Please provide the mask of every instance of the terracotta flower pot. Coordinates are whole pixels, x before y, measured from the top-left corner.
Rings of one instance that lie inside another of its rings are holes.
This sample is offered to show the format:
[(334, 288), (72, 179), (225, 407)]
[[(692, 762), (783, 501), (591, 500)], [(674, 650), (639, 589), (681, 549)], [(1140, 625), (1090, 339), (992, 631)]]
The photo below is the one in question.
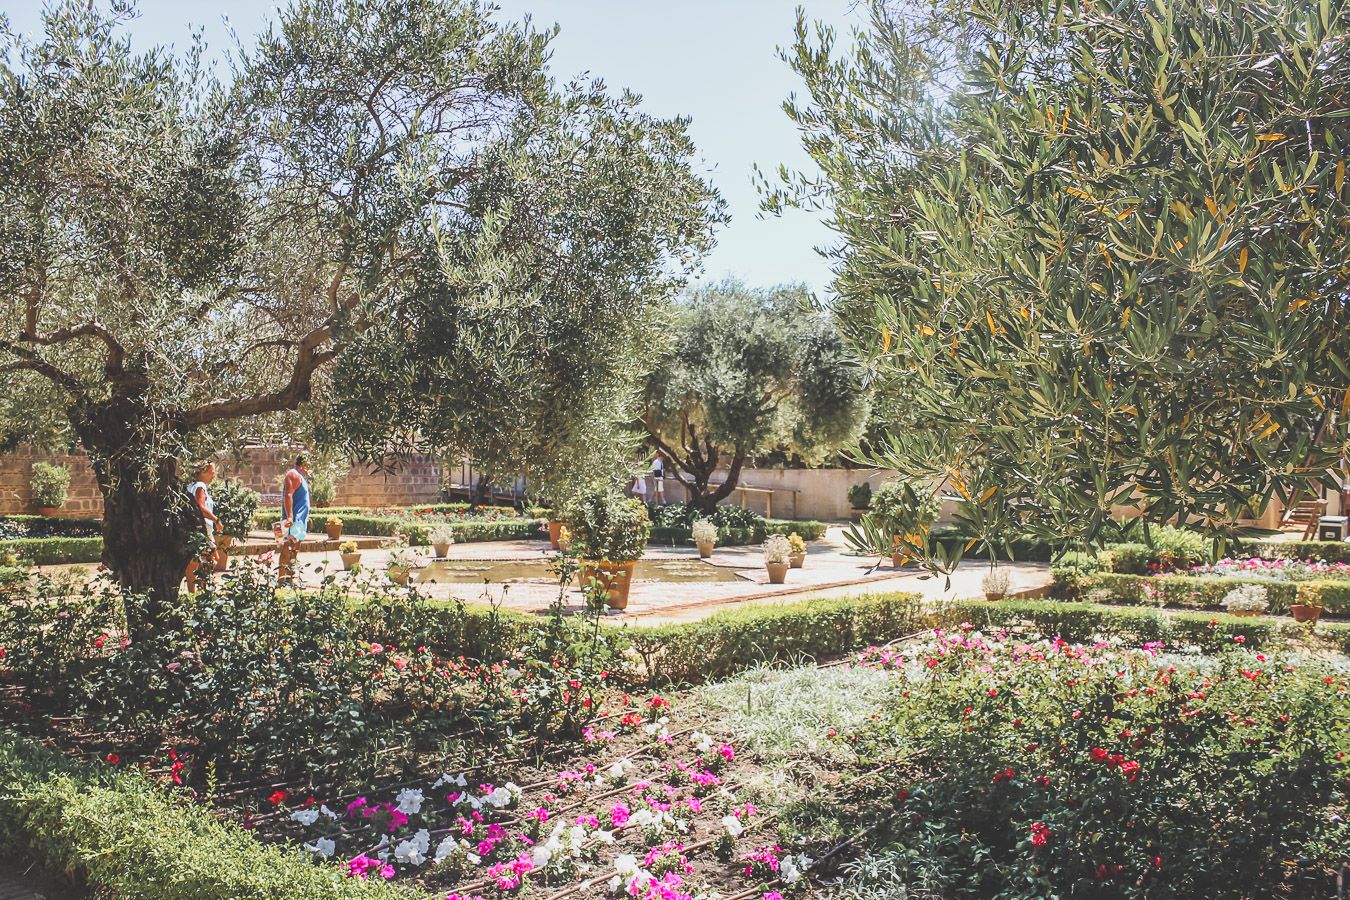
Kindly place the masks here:
[(806, 553), (804, 552), (790, 554), (789, 559), (789, 564), (791, 568), (803, 568), (806, 557)]
[(325, 524), (324, 529), (328, 539), (336, 541), (341, 537), (343, 529), (343, 524), (329, 522)]
[(984, 595), (987, 601), (1000, 601), (1004, 599), (1007, 593), (1002, 592), (984, 591)]
[(607, 593), (607, 605), (611, 608), (621, 610), (627, 608), (633, 573), (637, 561), (622, 562), (583, 560), (580, 566), (579, 577), (582, 588), (596, 582)]
[(549, 520), (546, 525), (551, 549), (560, 549), (560, 537), (563, 524), (561, 521)]
[(56, 517), (59, 512), (59, 508), (55, 507), (41, 506), (37, 506), (36, 511), (38, 515), (46, 517)]
[(697, 546), (700, 558), (705, 559), (712, 557), (714, 546), (713, 542), (704, 542), (702, 543), (698, 543)]
[(386, 571), (391, 580), (398, 585), (407, 585), (410, 579), (411, 571), (408, 567), (398, 566), (388, 567)]
[(1301, 623), (1316, 624), (1320, 617), (1323, 607), (1303, 604), (1291, 604), (1290, 611), (1295, 621)]
[(432, 545), (434, 555), (438, 558), (444, 558), (448, 556), (450, 545), (450, 543), (436, 543)]
[(790, 565), (788, 562), (775, 563), (770, 562), (766, 562), (765, 567), (767, 571), (770, 584), (784, 584)]
[(361, 558), (361, 554), (358, 550), (357, 552), (345, 553), (340, 554), (344, 570), (349, 571), (359, 564)]

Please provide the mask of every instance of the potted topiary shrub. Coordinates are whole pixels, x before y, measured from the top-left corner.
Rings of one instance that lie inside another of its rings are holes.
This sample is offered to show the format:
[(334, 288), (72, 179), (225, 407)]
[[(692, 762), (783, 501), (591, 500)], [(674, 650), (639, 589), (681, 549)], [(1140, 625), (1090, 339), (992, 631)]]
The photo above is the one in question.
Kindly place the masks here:
[(1322, 611), (1322, 586), (1312, 583), (1304, 582), (1297, 585), (1296, 603), (1290, 605), (1290, 611), (1295, 621), (1312, 625), (1316, 625)]
[(563, 518), (568, 534), (570, 552), (580, 558), (579, 578), (583, 587), (603, 591), (608, 606), (615, 609), (626, 609), (635, 564), (644, 551), (652, 527), (646, 505), (637, 499), (625, 498), (616, 490), (604, 485), (596, 485), (579, 494), (565, 506)]
[(924, 481), (896, 479), (885, 483), (873, 494), (868, 518), (893, 536), (892, 562), (897, 568), (906, 565), (914, 559), (912, 549), (926, 546), (929, 530), (938, 517), (941, 504)]
[(442, 524), (431, 529), (429, 539), (436, 558), (443, 559), (448, 556), (450, 546), (455, 542), (455, 530), (448, 524)]
[(1239, 586), (1228, 592), (1222, 600), (1221, 604), (1229, 614), (1241, 617), (1252, 617), (1257, 616), (1265, 612), (1269, 606), (1267, 590), (1263, 585), (1248, 584)]
[(63, 465), (37, 462), (32, 465), (30, 485), (32, 502), (38, 513), (45, 516), (55, 516), (58, 510), (68, 499), (70, 480), (70, 471)]
[(706, 559), (711, 558), (718, 534), (716, 525), (708, 519), (699, 519), (694, 521), (691, 528), (693, 540), (697, 546), (700, 558)]
[(340, 539), (342, 535), (344, 523), (340, 517), (336, 516), (327, 516), (324, 522), (324, 528), (326, 535), (329, 540), (336, 541)]
[(862, 482), (852, 485), (847, 492), (847, 498), (851, 508), (856, 511), (862, 511), (869, 508), (873, 494), (871, 486), (868, 482)]
[[(236, 541), (245, 540), (254, 520), (262, 496), (238, 479), (222, 479), (210, 489), (214, 505), (214, 513), (220, 521), (220, 530), (217, 536), (217, 543), (221, 550), (227, 550)], [(230, 558), (223, 553), (217, 565), (217, 571), (227, 570)]]
[(344, 570), (350, 571), (358, 566), (361, 558), (361, 554), (355, 541), (350, 540), (342, 543), (339, 547), (339, 551)]
[(803, 568), (807, 550), (806, 543), (804, 539), (798, 533), (791, 533), (788, 538), (790, 548), (789, 563), (791, 568)]
[(981, 579), (981, 587), (986, 599), (993, 601), (1003, 599), (1008, 593), (1010, 582), (1009, 574), (1005, 568), (992, 566)]
[(791, 546), (787, 536), (780, 534), (773, 534), (768, 537), (763, 547), (764, 562), (770, 584), (783, 584), (790, 566)]

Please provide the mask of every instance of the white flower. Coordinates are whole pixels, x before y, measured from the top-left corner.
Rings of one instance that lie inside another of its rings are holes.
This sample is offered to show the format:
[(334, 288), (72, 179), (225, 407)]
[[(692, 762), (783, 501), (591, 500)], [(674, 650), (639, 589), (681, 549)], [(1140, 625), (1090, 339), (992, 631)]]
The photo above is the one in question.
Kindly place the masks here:
[(545, 867), (551, 859), (554, 851), (552, 846), (547, 843), (540, 843), (531, 848), (530, 861), (534, 868), (541, 869)]
[(785, 884), (793, 884), (802, 876), (792, 856), (785, 856), (780, 860), (779, 876)]
[(466, 858), (469, 864), (473, 866), (478, 866), (481, 862), (481, 857), (477, 854), (469, 852), (471, 853), (466, 853)]
[(404, 814), (411, 815), (419, 813), (425, 799), (423, 792), (419, 789), (405, 788), (399, 792), (396, 798), (396, 810)]
[(432, 786), (433, 790), (444, 785), (448, 785), (462, 788), (467, 787), (467, 780), (464, 772), (456, 776), (452, 776), (447, 773), (441, 775)]
[(691, 736), (691, 741), (698, 752), (703, 753), (707, 753), (712, 750), (714, 743), (712, 738), (708, 735), (700, 731), (695, 731)]
[(614, 843), (615, 839), (612, 831), (599, 830), (595, 832), (594, 836), (601, 844), (610, 844)]
[(733, 815), (728, 815), (722, 818), (721, 823), (725, 829), (732, 838), (737, 838), (742, 834), (744, 827), (739, 818)]
[(624, 854), (617, 857), (614, 862), (615, 869), (619, 876), (626, 877), (636, 875), (640, 870), (637, 859), (634, 855), (628, 854)]
[(328, 838), (320, 838), (314, 842), (304, 845), (304, 849), (321, 857), (325, 858), (329, 858), (333, 856), (336, 848), (335, 841)]
[(513, 799), (517, 800), (523, 795), (523, 789), (512, 782), (508, 782), (505, 786), (505, 788), (509, 793)]
[(319, 811), (323, 816), (331, 820), (335, 820), (338, 818), (338, 814), (325, 805), (321, 805)]
[(308, 809), (297, 809), (291, 815), (291, 819), (306, 827), (313, 825), (317, 820), (320, 814), (319, 810), (310, 808)]
[(411, 838), (400, 842), (396, 847), (394, 853), (396, 859), (400, 862), (420, 866), (426, 861), (430, 843), (430, 836), (427, 829), (421, 829)]
[(611, 893), (616, 893), (620, 891), (623, 885), (623, 881), (620, 875), (614, 875), (607, 884)]
[(439, 863), (450, 857), (457, 847), (453, 837), (447, 837), (437, 845), (433, 858), (435, 862)]
[(632, 765), (631, 761), (626, 758), (622, 758), (614, 763), (608, 770), (608, 775), (611, 779), (618, 780), (624, 778)]
[(481, 802), (492, 806), (499, 809), (509, 806), (514, 800), (515, 796), (508, 787), (496, 787), (491, 793), (483, 797)]

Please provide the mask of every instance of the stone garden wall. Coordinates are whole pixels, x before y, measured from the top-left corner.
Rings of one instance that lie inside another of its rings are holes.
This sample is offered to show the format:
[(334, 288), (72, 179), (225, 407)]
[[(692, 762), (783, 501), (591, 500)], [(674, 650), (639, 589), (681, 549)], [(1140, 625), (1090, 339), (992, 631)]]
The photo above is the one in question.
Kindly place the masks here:
[[(83, 454), (64, 456), (39, 455), (22, 449), (17, 453), (0, 454), (0, 515), (32, 513), (29, 487), (32, 464), (40, 460), (67, 465), (72, 475), (69, 499), (60, 512), (63, 517), (96, 518), (102, 514), (102, 501), (92, 470)], [(335, 505), (360, 506), (412, 505), (438, 502), (440, 495), (441, 468), (429, 457), (415, 457), (393, 474), (372, 473), (364, 467), (353, 468), (337, 485)], [(279, 503), (281, 478), (297, 451), (293, 448), (271, 447), (249, 447), (237, 454), (227, 454), (217, 461), (220, 477), (238, 478), (264, 495), (264, 503)]]

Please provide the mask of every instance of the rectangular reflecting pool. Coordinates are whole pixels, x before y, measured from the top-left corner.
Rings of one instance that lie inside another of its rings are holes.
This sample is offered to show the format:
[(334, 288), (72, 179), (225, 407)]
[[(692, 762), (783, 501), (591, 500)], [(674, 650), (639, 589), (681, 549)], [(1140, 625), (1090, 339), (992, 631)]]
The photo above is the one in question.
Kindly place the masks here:
[[(461, 584), (506, 583), (557, 584), (558, 578), (546, 560), (472, 561), (435, 561), (419, 571), (417, 581), (423, 583)], [(640, 560), (635, 567), (634, 582), (680, 583), (685, 582), (730, 582), (743, 581), (735, 573), (735, 569), (714, 566), (697, 560)]]

